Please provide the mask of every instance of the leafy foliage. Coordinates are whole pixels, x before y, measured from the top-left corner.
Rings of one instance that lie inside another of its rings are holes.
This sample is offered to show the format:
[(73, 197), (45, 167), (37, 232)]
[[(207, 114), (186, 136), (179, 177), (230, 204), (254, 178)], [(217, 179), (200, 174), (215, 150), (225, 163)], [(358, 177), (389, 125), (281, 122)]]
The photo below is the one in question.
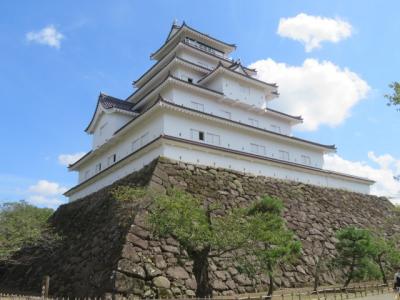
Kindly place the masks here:
[(6, 203), (0, 206), (0, 260), (8, 259), (12, 253), (20, 249), (24, 244), (32, 244), (39, 240), (43, 231), (46, 227), (46, 223), (48, 219), (53, 212), (53, 210), (48, 208), (38, 208), (23, 201), (18, 202)]
[(249, 226), (246, 220), (246, 211), (243, 209), (228, 209), (222, 214), (215, 213), (222, 210), (221, 205), (200, 200), (185, 192), (178, 190), (170, 190), (166, 195), (156, 195), (154, 199), (154, 206), (149, 215), (149, 222), (155, 234), (162, 237), (171, 236), (178, 240), (182, 248), (186, 250), (189, 256), (194, 261), (193, 270), (197, 283), (196, 297), (206, 297), (211, 296), (212, 291), (208, 275), (208, 258), (214, 255), (218, 255), (242, 248), (248, 242)]
[(166, 236), (170, 235), (177, 239), (184, 248), (190, 251), (200, 250), (209, 247), (215, 252), (225, 251), (228, 249), (236, 249), (245, 243), (247, 235), (245, 234), (247, 225), (245, 221), (245, 211), (242, 209), (235, 209), (229, 210), (223, 215), (212, 214), (221, 207), (217, 204), (210, 204), (204, 203), (190, 194), (179, 190), (171, 190), (168, 194), (155, 196), (155, 205), (150, 214), (149, 220), (154, 232), (160, 236)]
[(253, 244), (248, 248), (251, 255), (242, 259), (243, 268), (249, 276), (254, 277), (259, 272), (267, 274), (270, 280), (268, 295), (272, 295), (273, 291), (273, 279), (274, 273), (278, 265), (295, 261), (301, 251), (301, 243), (294, 238), (294, 234), (286, 228), (284, 220), (282, 216), (283, 204), (281, 200), (277, 198), (268, 196), (264, 196), (248, 210), (250, 228), (250, 239)]
[(386, 238), (378, 235), (374, 235), (372, 239), (372, 244), (371, 242), (372, 249), (371, 256), (373, 260), (377, 265), (379, 267), (380, 275), (384, 283), (386, 284), (388, 283), (386, 274), (389, 272), (393, 272), (400, 264), (400, 251), (397, 246), (395, 238)]
[(337, 233), (337, 237), (339, 241), (336, 246), (338, 253), (336, 260), (336, 264), (344, 270), (347, 278), (344, 284), (345, 288), (352, 280), (359, 279), (370, 279), (379, 277), (379, 271), (376, 264), (373, 262), (372, 257), (374, 250), (372, 242), (373, 239), (370, 231), (352, 226), (339, 230)]
[[(387, 105), (390, 106), (396, 106), (400, 105), (400, 83), (398, 82), (392, 82), (389, 86), (393, 91), (393, 93), (391, 94), (386, 94), (385, 97), (386, 99), (387, 97), (388, 101)], [(400, 107), (396, 110), (400, 111)]]

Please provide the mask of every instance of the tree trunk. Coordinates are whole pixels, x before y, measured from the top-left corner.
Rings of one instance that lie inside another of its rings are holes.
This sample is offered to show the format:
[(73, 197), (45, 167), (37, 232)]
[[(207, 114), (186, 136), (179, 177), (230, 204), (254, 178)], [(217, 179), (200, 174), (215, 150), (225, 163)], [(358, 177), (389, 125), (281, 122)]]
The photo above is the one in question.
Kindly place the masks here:
[(353, 278), (354, 274), (354, 270), (355, 266), (356, 258), (354, 255), (352, 258), (352, 260), (351, 264), (349, 268), (349, 272), (346, 280), (344, 284), (343, 288), (347, 288), (347, 287)]
[(208, 260), (210, 249), (209, 247), (206, 248), (199, 251), (193, 251), (191, 254), (193, 261), (193, 271), (196, 281), (197, 285), (196, 294), (196, 298), (208, 298), (212, 297), (212, 288), (210, 283), (208, 270), (209, 266)]
[(348, 274), (348, 276), (345, 282), (343, 287), (346, 288), (349, 284), (353, 278), (353, 273), (354, 269), (352, 265)]
[(269, 275), (269, 285), (268, 289), (267, 296), (271, 296), (272, 299), (272, 296), (274, 289), (273, 275), (271, 272)]
[(382, 277), (383, 282), (386, 286), (388, 284), (386, 276), (383, 265), (382, 266), (382, 262), (380, 258), (378, 261), (378, 263)]

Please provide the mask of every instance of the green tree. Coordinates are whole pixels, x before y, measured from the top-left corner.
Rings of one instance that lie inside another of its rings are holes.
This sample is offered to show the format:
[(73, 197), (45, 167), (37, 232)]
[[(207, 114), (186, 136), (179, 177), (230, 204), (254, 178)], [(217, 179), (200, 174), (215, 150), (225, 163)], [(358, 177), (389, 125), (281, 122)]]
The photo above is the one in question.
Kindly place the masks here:
[(52, 209), (44, 208), (39, 208), (29, 204), (24, 201), (14, 202), (2, 204), (0, 207), (0, 260), (8, 259), (12, 253), (20, 249), (23, 245), (28, 244), (35, 243), (41, 236), (42, 231), (46, 228), (46, 223), (53, 211)]
[(278, 198), (267, 196), (263, 196), (260, 200), (253, 205), (248, 211), (248, 221), (250, 225), (250, 240), (252, 244), (249, 245), (249, 256), (243, 257), (241, 261), (245, 271), (252, 277), (256, 276), (260, 273), (267, 274), (269, 281), (268, 292), (268, 296), (272, 296), (274, 288), (274, 274), (278, 266), (284, 263), (290, 263), (296, 260), (301, 251), (301, 243), (294, 238), (294, 234), (286, 228), (284, 218), (282, 217), (283, 205), (282, 201)]
[(346, 276), (344, 287), (347, 287), (350, 282), (355, 279), (362, 279), (374, 277), (377, 275), (377, 269), (372, 260), (373, 251), (372, 238), (370, 231), (352, 226), (339, 230), (337, 233), (337, 237), (338, 241), (336, 247), (338, 254), (335, 261), (337, 266), (343, 268)]
[[(398, 82), (393, 82), (388, 86), (393, 90), (392, 94), (386, 94), (385, 97), (386, 99), (387, 97), (388, 101), (387, 105), (390, 106), (399, 106), (400, 104), (400, 83)], [(396, 110), (400, 111), (400, 107)]]
[(196, 297), (200, 298), (204, 298), (212, 296), (212, 289), (209, 278), (209, 258), (216, 256), (242, 248), (247, 244), (249, 233), (249, 224), (246, 219), (246, 211), (240, 208), (234, 209), (229, 209), (225, 208), (223, 214), (215, 212), (221, 212), (222, 206), (215, 203), (211, 203), (206, 200), (202, 201), (185, 192), (177, 190), (171, 190), (164, 194), (154, 195), (154, 204), (150, 211), (149, 218), (149, 222), (154, 233), (161, 237), (172, 236), (180, 243), (181, 247), (187, 251), (188, 255), (193, 261), (193, 271), (197, 284)]
[(394, 240), (393, 239), (385, 238), (380, 236), (374, 235), (371, 242), (372, 250), (372, 258), (379, 268), (380, 274), (384, 284), (388, 284), (386, 273), (389, 271), (393, 271), (400, 263), (400, 252)]

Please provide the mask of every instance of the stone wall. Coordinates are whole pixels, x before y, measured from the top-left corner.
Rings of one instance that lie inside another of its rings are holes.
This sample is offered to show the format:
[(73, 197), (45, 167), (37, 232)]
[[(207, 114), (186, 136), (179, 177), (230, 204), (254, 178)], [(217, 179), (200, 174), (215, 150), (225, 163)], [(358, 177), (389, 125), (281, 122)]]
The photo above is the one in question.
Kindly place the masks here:
[[(160, 158), (141, 171), (130, 175), (111, 186), (78, 201), (61, 206), (51, 219), (51, 223), (64, 240), (52, 248), (32, 247), (23, 249), (14, 257), (18, 265), (3, 265), (0, 269), (0, 289), (39, 291), (41, 277), (47, 274), (51, 275), (51, 293), (56, 295), (83, 296), (99, 296), (109, 293), (147, 297), (194, 295), (196, 284), (191, 269), (192, 263), (173, 238), (155, 239), (147, 229), (146, 218), (148, 203), (117, 201), (110, 194), (110, 189), (117, 185), (148, 186), (159, 191), (172, 187), (182, 188), (198, 197), (212, 201), (220, 200), (226, 208), (233, 206), (245, 206), (264, 194), (276, 196), (283, 200), (285, 207), (284, 214), (288, 227), (292, 229), (303, 244), (303, 253), (296, 264), (282, 267), (276, 279), (276, 285), (286, 287), (303, 286), (311, 283), (316, 261), (325, 247), (325, 256), (334, 256), (335, 230), (349, 225), (378, 228), (383, 226), (393, 207), (386, 198), (367, 195), (256, 176), (225, 170), (174, 162)], [(210, 262), (213, 287), (216, 294), (227, 294), (249, 292), (266, 288), (267, 279), (262, 275), (255, 282), (239, 273), (233, 262), (228, 259), (216, 258)], [(333, 283), (341, 280), (341, 273), (322, 269), (322, 283)], [(400, 232), (400, 227), (394, 227), (395, 231)]]

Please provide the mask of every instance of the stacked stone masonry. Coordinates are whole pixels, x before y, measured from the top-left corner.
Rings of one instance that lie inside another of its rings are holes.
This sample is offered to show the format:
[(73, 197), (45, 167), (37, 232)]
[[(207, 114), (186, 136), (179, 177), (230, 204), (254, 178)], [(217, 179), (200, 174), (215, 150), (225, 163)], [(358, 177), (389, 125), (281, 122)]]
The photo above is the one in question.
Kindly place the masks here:
[[(132, 296), (145, 297), (167, 297), (194, 296), (196, 282), (191, 271), (192, 263), (174, 238), (157, 239), (150, 233), (146, 220), (148, 201), (117, 201), (111, 196), (110, 191), (117, 185), (147, 186), (160, 192), (172, 187), (181, 188), (202, 199), (222, 202), (225, 208), (248, 205), (264, 194), (276, 196), (283, 200), (285, 207), (284, 215), (288, 227), (292, 229), (303, 244), (302, 256), (295, 264), (284, 266), (278, 271), (275, 281), (278, 286), (289, 287), (310, 285), (316, 263), (325, 247), (324, 256), (332, 257), (335, 253), (335, 230), (350, 225), (364, 227), (383, 228), (387, 217), (391, 214), (393, 206), (386, 198), (367, 195), (256, 176), (220, 169), (181, 163), (160, 158), (140, 171), (132, 174), (104, 189), (77, 201), (61, 206), (49, 221), (62, 239), (50, 248), (41, 245), (24, 248), (13, 257), (14, 262), (0, 265), (0, 291), (40, 292), (41, 277), (51, 275), (51, 294), (61, 296), (101, 296), (115, 294), (124, 297)], [(214, 258), (210, 263), (210, 275), (215, 294), (224, 295), (257, 291), (266, 289), (267, 278), (261, 275), (254, 281), (239, 272), (233, 261), (226, 258)], [(322, 268), (321, 283), (332, 284), (341, 280), (341, 273)], [(395, 231), (400, 232), (400, 227), (394, 227)]]

